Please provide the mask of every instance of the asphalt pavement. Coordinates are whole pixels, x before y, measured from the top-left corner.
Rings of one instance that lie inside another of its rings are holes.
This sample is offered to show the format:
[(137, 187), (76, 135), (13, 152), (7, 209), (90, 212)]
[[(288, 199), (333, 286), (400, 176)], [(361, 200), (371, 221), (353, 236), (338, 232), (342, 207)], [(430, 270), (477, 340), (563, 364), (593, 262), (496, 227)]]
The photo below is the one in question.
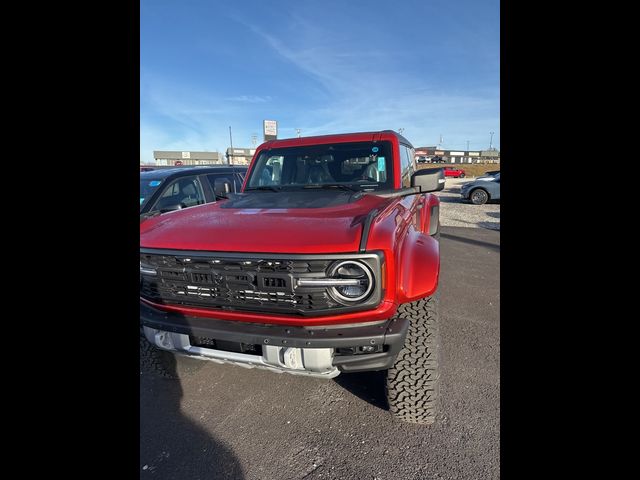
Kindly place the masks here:
[(499, 267), (500, 257), (500, 232), (482, 228), (442, 227), (441, 248), (440, 306), (442, 347), (441, 414), (433, 426), (408, 425), (397, 422), (385, 408), (382, 373), (343, 374), (332, 380), (314, 379), (194, 360), (178, 365), (178, 379), (165, 379), (144, 375), (140, 376), (140, 479), (279, 479), (365, 479), (374, 480), (421, 479), (499, 479), (500, 381)]

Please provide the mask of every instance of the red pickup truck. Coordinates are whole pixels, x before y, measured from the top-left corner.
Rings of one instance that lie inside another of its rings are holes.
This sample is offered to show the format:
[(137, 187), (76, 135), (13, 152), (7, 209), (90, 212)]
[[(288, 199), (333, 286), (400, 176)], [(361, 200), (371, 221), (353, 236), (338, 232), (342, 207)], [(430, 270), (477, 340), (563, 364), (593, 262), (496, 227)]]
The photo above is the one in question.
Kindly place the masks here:
[[(140, 287), (141, 355), (156, 355), (161, 350), (208, 360), (320, 378), (332, 378), (342, 373), (385, 370), (388, 407), (399, 419), (409, 422), (427, 424), (434, 422), (438, 387), (438, 349), (439, 201), (432, 193), (445, 187), (442, 168), (417, 170), (412, 143), (394, 131), (382, 131), (266, 141), (256, 151), (240, 193), (228, 194), (228, 199), (154, 217), (140, 225)], [(156, 356), (147, 363), (158, 365)]]

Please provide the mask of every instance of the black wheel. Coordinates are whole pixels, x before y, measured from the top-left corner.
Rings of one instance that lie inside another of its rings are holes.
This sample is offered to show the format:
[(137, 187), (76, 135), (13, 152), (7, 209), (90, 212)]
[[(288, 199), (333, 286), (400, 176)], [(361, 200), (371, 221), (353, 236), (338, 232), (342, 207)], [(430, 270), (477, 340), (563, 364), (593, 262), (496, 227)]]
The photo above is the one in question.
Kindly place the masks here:
[(477, 205), (481, 205), (486, 203), (488, 201), (489, 197), (488, 193), (483, 189), (479, 188), (472, 191), (470, 197), (472, 203)]
[(433, 424), (436, 418), (439, 378), (438, 361), (439, 349), (437, 297), (433, 296), (415, 302), (401, 305), (398, 310), (398, 316), (410, 319), (410, 324), (404, 346), (400, 352), (393, 367), (387, 371), (386, 392), (390, 410), (395, 417), (404, 422), (418, 424)]
[(464, 178), (465, 176), (464, 172), (463, 174), (460, 174), (459, 178)]

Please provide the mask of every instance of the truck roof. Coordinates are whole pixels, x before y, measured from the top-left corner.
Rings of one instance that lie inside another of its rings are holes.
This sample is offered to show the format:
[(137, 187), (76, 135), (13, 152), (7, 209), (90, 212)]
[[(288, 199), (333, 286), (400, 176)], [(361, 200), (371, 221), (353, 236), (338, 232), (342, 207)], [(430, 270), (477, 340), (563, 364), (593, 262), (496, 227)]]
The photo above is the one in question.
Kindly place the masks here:
[(290, 147), (339, 142), (377, 141), (387, 139), (391, 136), (396, 137), (399, 142), (413, 147), (411, 143), (403, 136), (392, 130), (382, 130), (384, 131), (362, 132), (325, 135), (283, 139), (271, 140), (260, 145), (259, 149), (270, 149), (282, 147)]

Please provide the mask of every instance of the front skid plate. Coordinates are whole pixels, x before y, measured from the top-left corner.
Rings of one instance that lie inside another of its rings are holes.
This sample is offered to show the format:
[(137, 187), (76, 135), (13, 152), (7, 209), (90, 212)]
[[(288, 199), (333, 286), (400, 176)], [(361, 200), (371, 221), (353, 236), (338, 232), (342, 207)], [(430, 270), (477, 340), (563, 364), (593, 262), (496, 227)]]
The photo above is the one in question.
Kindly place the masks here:
[(148, 341), (158, 348), (189, 357), (213, 361), (221, 364), (228, 363), (248, 368), (260, 368), (279, 373), (287, 373), (322, 378), (333, 378), (340, 374), (339, 368), (332, 365), (334, 350), (329, 348), (304, 348), (269, 346), (263, 346), (263, 355), (258, 355), (234, 352), (196, 346), (191, 345), (188, 335), (159, 330), (144, 326), (144, 333)]
[(214, 362), (218, 364), (229, 364), (249, 369), (257, 368), (258, 369), (270, 371), (276, 373), (286, 373), (294, 375), (306, 376), (329, 379), (337, 377), (341, 373), (339, 369), (335, 368), (331, 371), (324, 373), (313, 372), (304, 370), (295, 370), (273, 367), (262, 364), (255, 364), (239, 362), (235, 361), (209, 357), (201, 355), (189, 354), (182, 352), (174, 351), (175, 354), (190, 358), (195, 358), (200, 360), (204, 360)]

